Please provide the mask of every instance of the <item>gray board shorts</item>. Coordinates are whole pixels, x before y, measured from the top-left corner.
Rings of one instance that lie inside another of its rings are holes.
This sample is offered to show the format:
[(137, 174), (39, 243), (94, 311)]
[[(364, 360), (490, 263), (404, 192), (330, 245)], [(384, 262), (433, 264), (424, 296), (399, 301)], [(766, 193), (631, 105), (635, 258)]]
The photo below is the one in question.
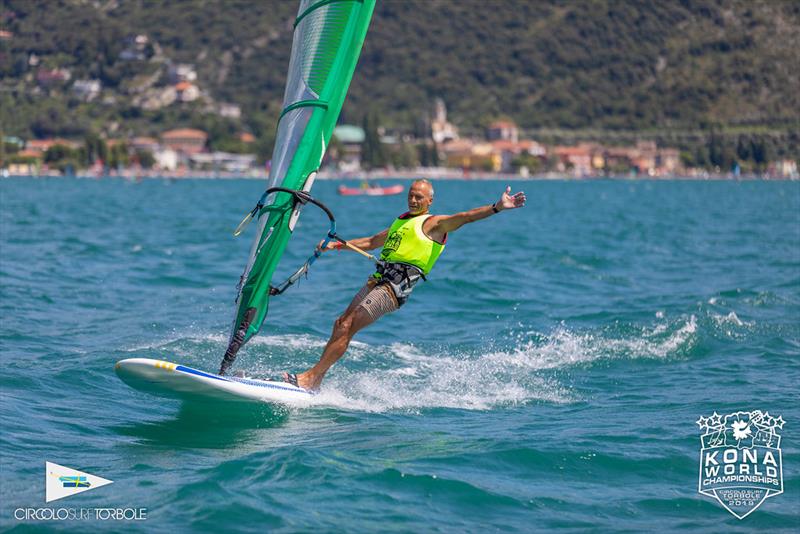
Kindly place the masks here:
[(374, 321), (386, 314), (397, 310), (400, 306), (391, 288), (386, 284), (379, 283), (377, 279), (370, 277), (362, 288), (356, 295), (350, 305), (351, 308), (359, 307), (363, 308)]
[(406, 302), (417, 282), (423, 277), (421, 271), (415, 267), (402, 264), (383, 263), (379, 266), (379, 270), (383, 275), (376, 273), (370, 276), (367, 282), (357, 294), (351, 303), (349, 308), (362, 307), (369, 314), (373, 321), (386, 314), (395, 311)]

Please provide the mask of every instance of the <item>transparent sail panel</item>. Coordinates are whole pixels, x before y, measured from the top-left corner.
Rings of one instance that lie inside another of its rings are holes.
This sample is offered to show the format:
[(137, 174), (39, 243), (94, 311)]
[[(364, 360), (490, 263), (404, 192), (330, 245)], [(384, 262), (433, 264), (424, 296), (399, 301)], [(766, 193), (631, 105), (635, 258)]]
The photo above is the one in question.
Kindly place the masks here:
[(357, 3), (353, 1), (340, 1), (327, 4), (308, 12), (309, 8), (320, 3), (320, 0), (302, 1), (297, 17), (303, 16), (295, 31), (288, 81), (284, 97), (284, 107), (302, 100), (316, 99), (321, 94), (342, 44), (342, 40), (345, 30)]
[[(306, 126), (315, 108), (309, 107), (301, 107), (290, 111), (284, 115), (279, 124), (276, 139), (276, 144), (273, 151), (273, 156), (268, 183), (268, 187), (273, 187), (281, 185), (291, 162), (305, 132)], [(267, 204), (271, 204), (271, 199), (267, 199)]]

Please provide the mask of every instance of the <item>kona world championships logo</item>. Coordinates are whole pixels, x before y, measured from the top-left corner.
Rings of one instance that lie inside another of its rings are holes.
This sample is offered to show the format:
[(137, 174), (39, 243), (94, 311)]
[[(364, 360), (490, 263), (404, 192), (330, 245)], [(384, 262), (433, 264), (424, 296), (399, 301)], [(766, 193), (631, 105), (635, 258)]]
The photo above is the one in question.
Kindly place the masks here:
[(703, 432), (701, 436), (700, 472), (698, 489), (701, 494), (714, 498), (726, 509), (739, 519), (743, 519), (758, 508), (766, 499), (783, 493), (782, 460), (780, 445), (781, 437), (778, 433), (785, 423), (781, 416), (773, 417), (767, 412), (756, 410), (749, 412), (741, 411), (722, 416), (715, 412), (709, 417), (700, 417), (697, 422)]

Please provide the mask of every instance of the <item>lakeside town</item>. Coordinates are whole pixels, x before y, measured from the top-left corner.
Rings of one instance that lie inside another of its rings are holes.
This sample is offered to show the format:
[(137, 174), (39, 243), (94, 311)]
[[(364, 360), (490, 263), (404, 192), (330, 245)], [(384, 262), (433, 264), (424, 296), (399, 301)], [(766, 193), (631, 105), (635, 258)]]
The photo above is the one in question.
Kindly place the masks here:
[[(577, 139), (571, 144), (546, 143), (533, 138), (507, 117), (497, 117), (481, 131), (470, 130), (465, 134), (449, 119), (445, 102), (437, 97), (413, 132), (383, 127), (375, 117), (365, 116), (362, 124), (341, 124), (336, 127), (319, 175), (328, 178), (424, 177), (437, 178), (541, 178), (576, 179), (609, 177), (632, 178), (731, 178), (798, 179), (797, 160), (773, 157), (760, 140), (743, 137), (733, 147), (713, 138), (695, 150), (661, 145), (645, 137), (625, 143)], [(267, 147), (272, 140), (258, 139), (245, 125), (242, 108), (235, 103), (216, 101), (204, 87), (195, 65), (173, 62), (155, 41), (143, 34), (128, 37), (117, 58), (123, 63), (148, 67), (120, 85), (122, 90), (110, 91), (99, 78), (75, 79), (69, 68), (48, 66), (33, 52), (27, 59), (28, 74), (19, 90), (43, 97), (64, 97), (73, 105), (97, 104), (112, 107), (123, 101), (138, 113), (157, 112), (168, 109), (191, 110), (240, 129), (219, 140), (211, 132), (194, 127), (177, 127), (155, 132), (158, 123), (146, 125), (147, 134), (119, 121), (109, 121), (96, 133), (75, 138), (57, 136), (28, 138), (0, 133), (0, 176), (161, 177), (264, 177), (270, 172)], [(0, 38), (9, 39), (14, 36), (6, 31)]]
[[(743, 173), (735, 167), (727, 172), (686, 166), (678, 149), (658, 146), (652, 141), (639, 141), (633, 146), (608, 146), (595, 142), (581, 142), (572, 146), (548, 145), (520, 137), (519, 128), (511, 120), (499, 120), (490, 124), (483, 138), (462, 138), (443, 112), (432, 123), (430, 139), (402, 138), (379, 129), (379, 143), (392, 163), (379, 167), (365, 166), (363, 160), (367, 134), (361, 126), (344, 124), (336, 127), (333, 140), (322, 166), (321, 178), (398, 178), (422, 176), (432, 178), (537, 178), (580, 179), (610, 177), (633, 178), (735, 178), (798, 179), (797, 161), (789, 160), (770, 161), (759, 175)], [(12, 136), (4, 136), (5, 153), (0, 170), (1, 176), (69, 176), (92, 177), (118, 176), (129, 178), (159, 177), (262, 178), (268, 176), (269, 164), (259, 166), (255, 152), (228, 152), (209, 149), (207, 131), (191, 128), (165, 130), (159, 137), (103, 138), (97, 137), (80, 140), (57, 138), (23, 140)], [(241, 132), (237, 139), (245, 149), (257, 141), (251, 133)], [(88, 155), (94, 162), (83, 167)]]

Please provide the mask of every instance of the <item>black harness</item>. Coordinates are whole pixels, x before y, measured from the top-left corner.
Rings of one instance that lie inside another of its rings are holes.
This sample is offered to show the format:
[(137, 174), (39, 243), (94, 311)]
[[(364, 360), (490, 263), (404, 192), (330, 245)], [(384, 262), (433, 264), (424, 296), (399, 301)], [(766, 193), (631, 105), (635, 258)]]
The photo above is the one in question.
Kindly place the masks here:
[(377, 273), (373, 276), (379, 280), (379, 284), (386, 284), (391, 288), (398, 302), (400, 307), (407, 301), (414, 287), (421, 280), (427, 281), (423, 271), (417, 267), (409, 264), (394, 262), (387, 262), (380, 260), (376, 263)]

